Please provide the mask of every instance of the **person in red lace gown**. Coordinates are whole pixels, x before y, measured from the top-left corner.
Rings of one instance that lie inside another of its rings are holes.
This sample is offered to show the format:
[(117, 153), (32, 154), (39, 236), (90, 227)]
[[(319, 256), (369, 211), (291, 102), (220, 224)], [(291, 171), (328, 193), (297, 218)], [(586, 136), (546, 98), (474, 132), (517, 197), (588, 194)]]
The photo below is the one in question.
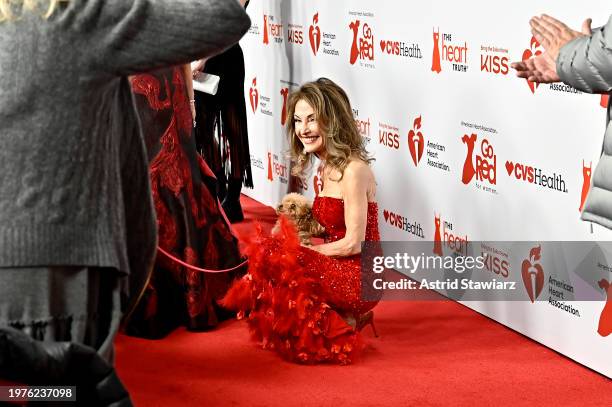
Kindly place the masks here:
[(322, 78), (317, 81), (305, 84), (289, 98), (287, 131), (290, 139), (294, 175), (303, 176), (311, 166), (313, 156), (321, 158), (323, 167), (323, 188), (313, 202), (313, 214), (325, 229), (324, 244), (307, 247), (300, 245), (294, 226), (288, 220), (282, 219), (280, 232), (276, 236), (259, 237), (249, 245), (249, 273), (232, 286), (224, 300), (224, 304), (240, 311), (240, 315), (246, 316), (253, 338), (290, 361), (310, 364), (324, 362), (347, 364), (353, 362), (360, 349), (359, 331), (367, 323), (372, 322), (373, 314), (371, 310), (381, 297), (365, 290), (371, 286), (370, 273), (361, 273), (361, 241), (380, 241), (378, 226), (378, 209), (375, 200), (376, 183), (369, 165), (371, 161), (354, 121), (349, 100), (345, 92), (329, 79)]
[(157, 217), (159, 245), (169, 256), (158, 250), (154, 271), (144, 297), (134, 313), (127, 328), (128, 334), (152, 338), (162, 337), (179, 325), (184, 325), (191, 330), (205, 330), (216, 326), (219, 321), (233, 315), (218, 304), (235, 278), (245, 273), (243, 269), (225, 273), (206, 273), (182, 265), (180, 261), (199, 268), (218, 270), (231, 268), (242, 262), (237, 240), (233, 234), (216, 195), (216, 179), (202, 157), (197, 153), (193, 129), (195, 113), (190, 101), (193, 97), (191, 70), (189, 65), (161, 69), (156, 71), (131, 77), (131, 83), (137, 108), (141, 121), (149, 158), (149, 169), (153, 196)]

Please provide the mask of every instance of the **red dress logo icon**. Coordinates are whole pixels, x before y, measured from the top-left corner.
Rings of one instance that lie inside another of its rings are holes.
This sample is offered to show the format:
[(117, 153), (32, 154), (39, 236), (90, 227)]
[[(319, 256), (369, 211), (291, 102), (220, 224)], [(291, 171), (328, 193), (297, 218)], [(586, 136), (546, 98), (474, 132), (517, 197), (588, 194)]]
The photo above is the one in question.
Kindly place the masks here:
[(530, 250), (529, 259), (525, 259), (522, 263), (521, 271), (522, 273), (522, 278), (527, 292), (532, 303), (534, 303), (542, 291), (544, 284), (544, 274), (543, 269), (539, 262), (541, 258), (541, 245)]
[(253, 112), (254, 113), (256, 112), (258, 105), (258, 94), (256, 76), (252, 81), (252, 85), (249, 92), (250, 102)]
[(309, 31), (310, 44), (314, 55), (316, 56), (320, 45), (321, 39), (321, 34), (320, 29), (318, 26), (318, 12), (313, 17), (313, 25), (310, 26)]
[(440, 57), (439, 40), (439, 30), (438, 28), (438, 32), (433, 31), (433, 43), (434, 43), (432, 59), (432, 65), (431, 69), (433, 72), (440, 73), (441, 71)]
[(351, 49), (350, 56), (350, 63), (352, 66), (356, 62), (359, 55), (358, 38), (358, 33), (360, 24), (360, 20), (355, 20), (357, 21), (349, 23), (349, 27), (353, 32), (353, 36)]
[(434, 244), (433, 253), (439, 256), (443, 256), (441, 241), (441, 234), (440, 229), (441, 223), (440, 216), (436, 216), (434, 213), (435, 228), (434, 239)]
[(463, 168), (462, 182), (467, 185), (471, 181), (475, 174), (475, 171), (473, 163), (473, 154), (475, 142), (477, 137), (476, 134), (471, 134), (469, 137), (467, 134), (462, 137), (462, 142), (467, 145), (467, 152)]
[(590, 187), (591, 182), (592, 162), (591, 162), (589, 167), (585, 167), (584, 159), (582, 164), (583, 168), (582, 170), (583, 174), (583, 183), (582, 187), (581, 200), (579, 208), (579, 211), (582, 212), (586, 198), (588, 194)]
[(319, 195), (323, 188), (323, 167), (324, 166), (320, 165), (317, 170), (317, 174), (313, 177), (313, 185), (315, 193), (315, 195)]
[(421, 126), (421, 115), (414, 120), (413, 129), (409, 131), (408, 136), (408, 141), (410, 153), (412, 158), (415, 165), (417, 167), (423, 155), (424, 147), (424, 138), (420, 130)]
[(606, 108), (608, 107), (609, 99), (609, 95), (605, 94), (602, 94), (601, 97), (600, 102), (600, 106), (604, 108)]
[(612, 284), (603, 278), (598, 284), (601, 289), (605, 290), (607, 296), (607, 300), (605, 305), (600, 316), (598, 331), (599, 335), (606, 337), (612, 333)]
[(288, 88), (282, 88), (280, 92), (283, 98), (283, 104), (281, 118), (281, 124), (284, 126), (286, 122), (287, 116), (287, 102), (289, 90)]
[(263, 43), (265, 44), (269, 44), (268, 25), (268, 16), (264, 14), (263, 19), (264, 17), (264, 24), (263, 22), (264, 27), (263, 36)]
[[(530, 44), (530, 49), (527, 49), (523, 52), (522, 59), (524, 61), (534, 56), (538, 56), (542, 53), (540, 49), (538, 49), (540, 45), (538, 41), (532, 36)], [(538, 83), (532, 82), (526, 79), (528, 85), (533, 94), (535, 90), (539, 85)]]
[(272, 161), (272, 156), (271, 152), (268, 152), (268, 173), (267, 177), (269, 181), (273, 181)]

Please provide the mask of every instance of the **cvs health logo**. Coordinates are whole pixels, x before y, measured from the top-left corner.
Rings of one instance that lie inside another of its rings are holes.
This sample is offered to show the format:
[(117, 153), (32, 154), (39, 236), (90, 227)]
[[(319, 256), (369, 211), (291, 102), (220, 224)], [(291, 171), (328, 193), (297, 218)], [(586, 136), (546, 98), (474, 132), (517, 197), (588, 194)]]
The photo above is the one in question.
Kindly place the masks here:
[(470, 183), (475, 175), (477, 181), (482, 181), (487, 180), (491, 185), (496, 185), (496, 155), (493, 147), (485, 137), (479, 145), (480, 149), (480, 154), (474, 154), (474, 150), (477, 143), (477, 135), (472, 133), (469, 137), (466, 133), (461, 140), (467, 146), (467, 151), (462, 174), (462, 182), (466, 185)]
[(541, 255), (541, 246), (530, 249), (529, 258), (522, 261), (521, 270), (523, 282), (528, 295), (533, 304), (542, 291), (544, 284), (544, 272), (540, 263)]
[(259, 101), (259, 93), (257, 87), (257, 79), (255, 76), (252, 81), (252, 84), (249, 91), (249, 98), (253, 113), (256, 113)]
[(356, 20), (348, 25), (351, 30), (352, 30), (353, 36), (350, 54), (350, 64), (354, 65), (358, 59), (374, 61), (374, 35), (370, 26), (366, 23), (361, 24), (361, 20)]
[(309, 29), (309, 39), (312, 51), (314, 56), (316, 56), (320, 46), (321, 40), (321, 31), (318, 25), (319, 19), (319, 15), (317, 12), (313, 17), (313, 22)]
[[(529, 49), (525, 49), (522, 56), (522, 61), (525, 61), (533, 56), (537, 56), (542, 54), (539, 42), (532, 36)], [(538, 83), (532, 82), (526, 79), (528, 85), (533, 95), (535, 93), (535, 89), (540, 85)]]
[(416, 221), (412, 222), (408, 220), (408, 218), (404, 216), (390, 211), (384, 208), (383, 215), (385, 220), (388, 224), (397, 228), (401, 230), (409, 233), (417, 237), (424, 239), (425, 237), (422, 227), (420, 223)]
[(421, 115), (414, 120), (413, 127), (408, 134), (408, 142), (410, 154), (416, 167), (419, 163), (423, 155), (424, 147), (424, 137), (421, 131)]

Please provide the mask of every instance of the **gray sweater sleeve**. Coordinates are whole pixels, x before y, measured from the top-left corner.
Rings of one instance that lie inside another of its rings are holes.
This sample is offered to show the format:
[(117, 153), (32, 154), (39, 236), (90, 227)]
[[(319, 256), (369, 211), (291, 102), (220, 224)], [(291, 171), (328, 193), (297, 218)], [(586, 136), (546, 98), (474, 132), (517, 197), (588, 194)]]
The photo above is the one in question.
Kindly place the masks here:
[(251, 21), (237, 0), (73, 0), (57, 22), (68, 27), (75, 33), (75, 44), (81, 47), (83, 62), (93, 69), (105, 71), (114, 75), (127, 75), (154, 69), (159, 67), (185, 63), (218, 53), (237, 42), (248, 29)]
[(565, 45), (560, 51), (556, 66), (557, 72), (562, 81), (582, 91), (592, 93), (609, 93), (612, 89), (612, 15), (606, 25), (599, 29), (594, 30), (593, 35), (578, 38)]

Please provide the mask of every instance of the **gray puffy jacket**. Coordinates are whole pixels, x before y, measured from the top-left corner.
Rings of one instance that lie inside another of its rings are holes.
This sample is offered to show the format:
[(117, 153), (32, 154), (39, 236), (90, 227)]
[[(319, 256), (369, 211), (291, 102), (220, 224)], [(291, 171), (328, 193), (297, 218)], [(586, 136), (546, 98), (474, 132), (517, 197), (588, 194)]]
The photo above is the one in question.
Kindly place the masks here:
[[(592, 36), (581, 37), (570, 42), (561, 49), (557, 61), (557, 72), (562, 81), (580, 90), (590, 93), (610, 93), (612, 89), (612, 16), (601, 29), (594, 30)], [(592, 184), (582, 212), (582, 220), (591, 221), (612, 229), (612, 138), (611, 107), (608, 103), (606, 132), (605, 133), (601, 158), (592, 177)]]

